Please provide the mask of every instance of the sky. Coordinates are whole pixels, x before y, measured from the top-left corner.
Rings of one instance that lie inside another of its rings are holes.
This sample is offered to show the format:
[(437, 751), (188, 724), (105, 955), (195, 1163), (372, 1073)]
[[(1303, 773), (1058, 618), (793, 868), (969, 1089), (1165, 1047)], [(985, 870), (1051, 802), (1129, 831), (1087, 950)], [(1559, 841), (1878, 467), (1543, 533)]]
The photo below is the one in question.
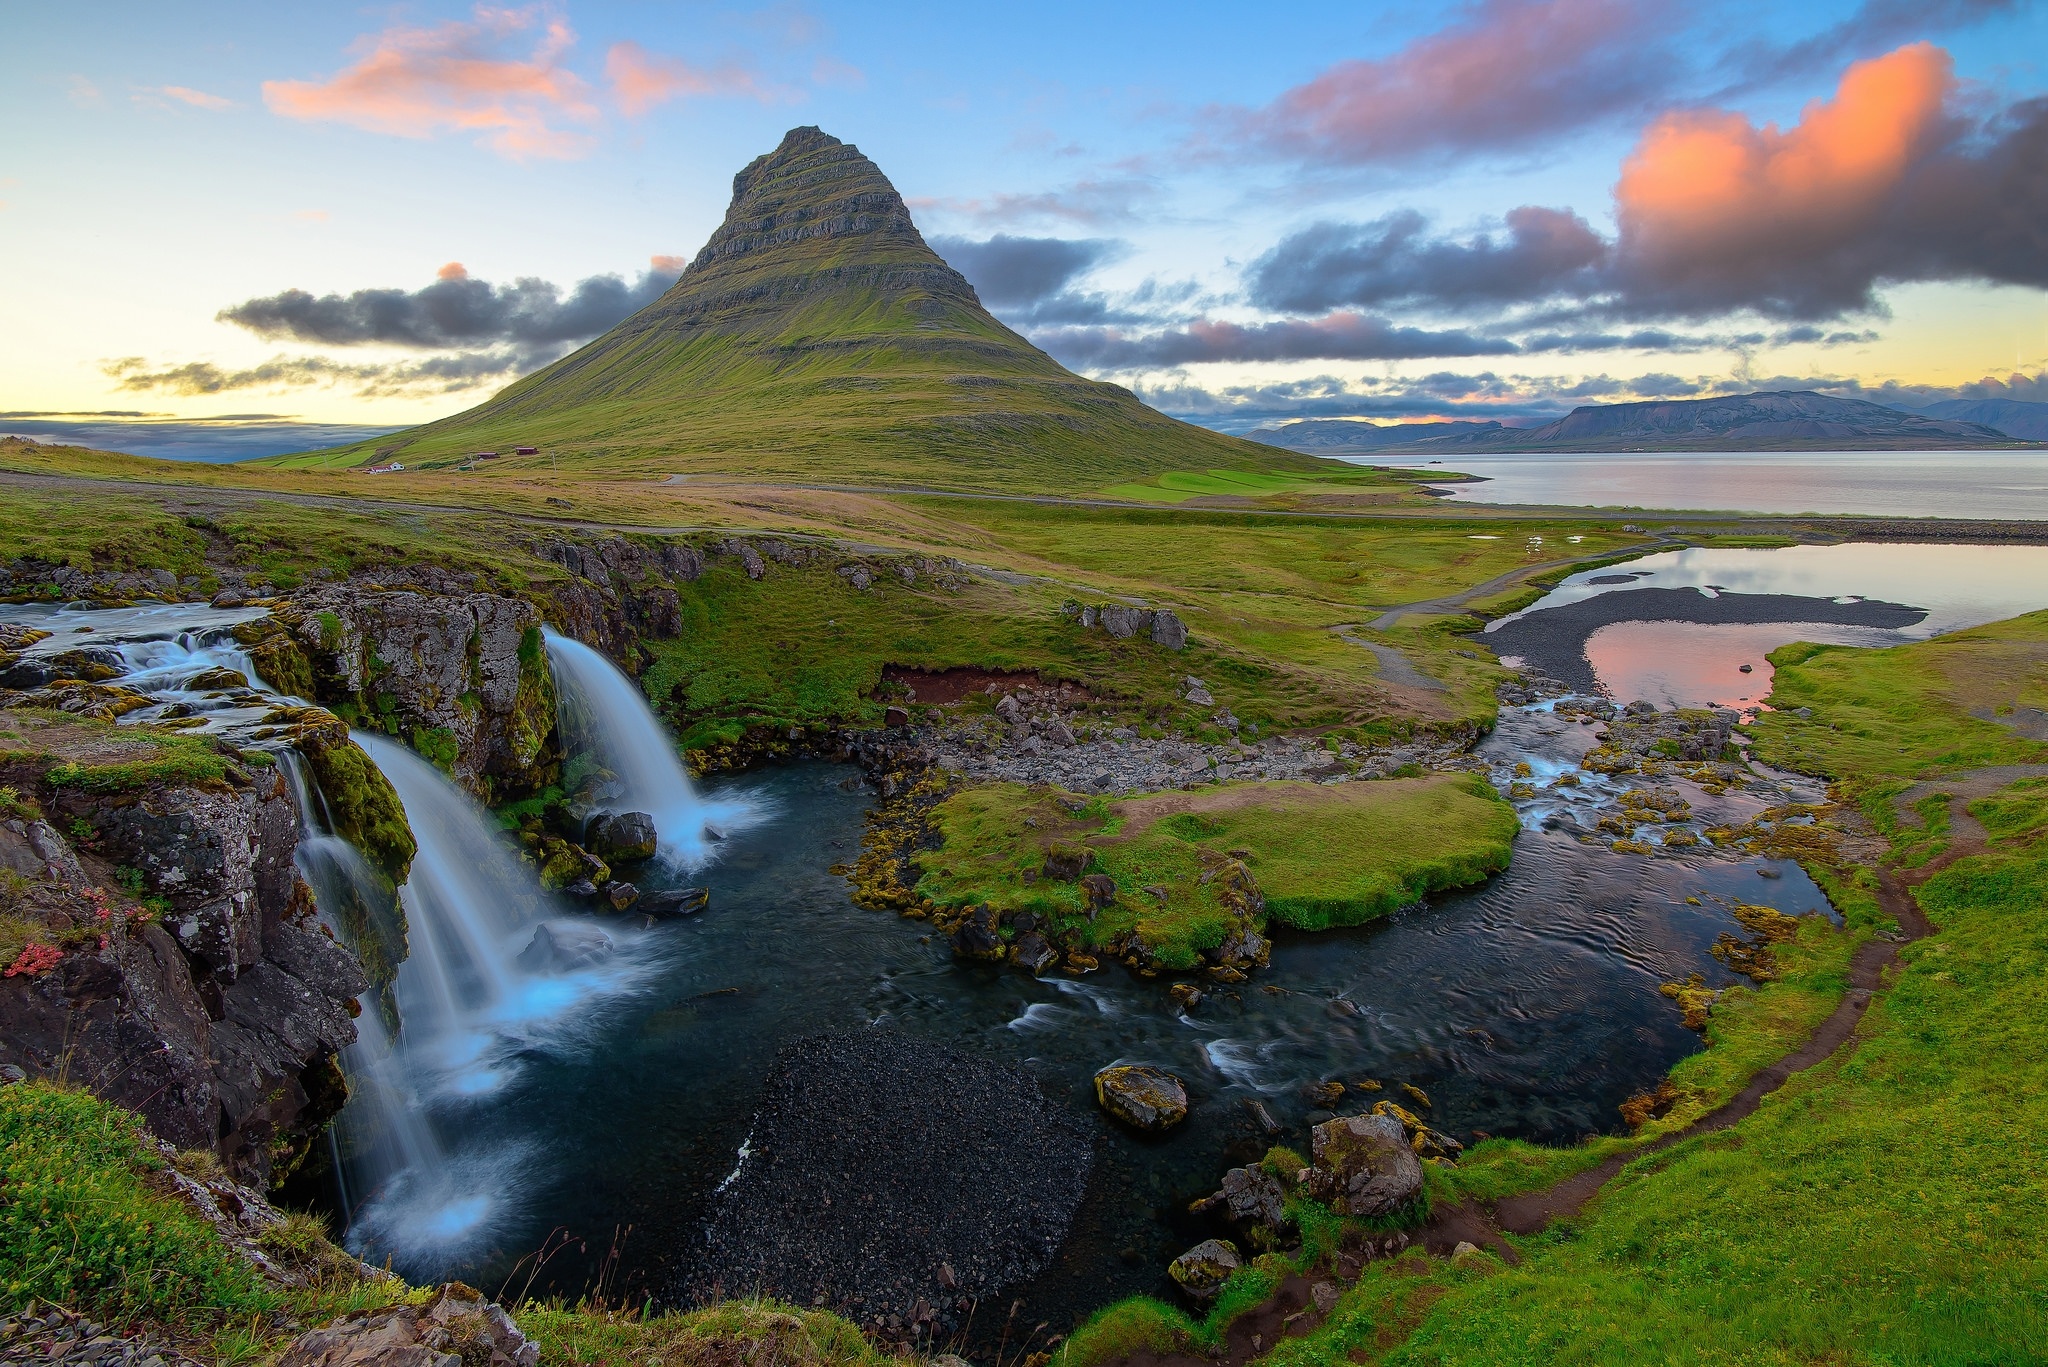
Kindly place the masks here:
[(0, 3), (0, 431), (92, 430), (95, 443), (184, 455), (293, 448), (455, 413), (600, 332), (665, 289), (724, 215), (733, 173), (803, 123), (859, 145), (898, 186), (924, 233), (1005, 320), (1077, 371), (1126, 384), (1164, 411), (1231, 430), (1306, 417), (1540, 422), (1580, 404), (1797, 387), (1909, 405), (1954, 398), (2048, 398), (2048, 4), (2018, 0), (1851, 0), (1813, 4), (1646, 0), (1482, 0), (1474, 4), (704, 5), (619, 0), (526, 5)]

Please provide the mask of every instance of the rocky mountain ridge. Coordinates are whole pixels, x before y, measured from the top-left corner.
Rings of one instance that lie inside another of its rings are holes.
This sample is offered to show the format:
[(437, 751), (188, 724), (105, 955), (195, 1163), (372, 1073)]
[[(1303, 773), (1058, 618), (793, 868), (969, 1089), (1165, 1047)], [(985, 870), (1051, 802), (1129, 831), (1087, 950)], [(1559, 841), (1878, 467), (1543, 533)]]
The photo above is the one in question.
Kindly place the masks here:
[(1956, 449), (2009, 447), (2020, 444), (2015, 437), (1981, 422), (1934, 416), (1859, 400), (1837, 398), (1808, 391), (1771, 391), (1707, 399), (1665, 400), (1582, 406), (1561, 418), (1532, 428), (1466, 422), (1382, 426), (1358, 420), (1320, 420), (1255, 431), (1252, 438), (1292, 449), (1327, 453), (1372, 451), (1390, 454), (1472, 452), (1665, 450)]

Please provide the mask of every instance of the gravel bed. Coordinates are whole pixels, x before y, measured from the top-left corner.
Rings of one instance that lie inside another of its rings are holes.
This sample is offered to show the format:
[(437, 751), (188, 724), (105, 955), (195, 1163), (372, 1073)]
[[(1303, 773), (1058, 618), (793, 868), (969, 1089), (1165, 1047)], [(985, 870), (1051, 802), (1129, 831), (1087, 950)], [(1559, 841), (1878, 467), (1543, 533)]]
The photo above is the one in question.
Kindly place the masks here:
[(770, 1075), (739, 1167), (713, 1200), (702, 1258), (683, 1280), (689, 1300), (764, 1291), (801, 1304), (827, 1306), (886, 1336), (944, 1335), (961, 1325), (975, 1301), (1032, 1278), (1056, 1257), (1084, 1193), (1092, 1159), (1090, 1141), (1042, 1092), (1032, 1074), (880, 1027), (806, 1037), (783, 1048)]

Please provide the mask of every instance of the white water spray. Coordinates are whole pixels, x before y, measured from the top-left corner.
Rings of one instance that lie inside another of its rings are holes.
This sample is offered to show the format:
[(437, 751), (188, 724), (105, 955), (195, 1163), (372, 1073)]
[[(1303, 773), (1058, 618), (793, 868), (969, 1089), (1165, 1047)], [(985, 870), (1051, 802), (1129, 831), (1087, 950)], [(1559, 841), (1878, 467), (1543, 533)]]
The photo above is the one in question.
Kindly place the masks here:
[(600, 804), (617, 810), (645, 811), (653, 818), (659, 842), (658, 859), (673, 869), (703, 864), (710, 854), (706, 826), (725, 832), (759, 817), (750, 804), (738, 802), (707, 803), (696, 794), (674, 744), (636, 684), (591, 647), (549, 631), (545, 638), (558, 694), (558, 719), (565, 752), (572, 758), (587, 755), (616, 780), (617, 792)]

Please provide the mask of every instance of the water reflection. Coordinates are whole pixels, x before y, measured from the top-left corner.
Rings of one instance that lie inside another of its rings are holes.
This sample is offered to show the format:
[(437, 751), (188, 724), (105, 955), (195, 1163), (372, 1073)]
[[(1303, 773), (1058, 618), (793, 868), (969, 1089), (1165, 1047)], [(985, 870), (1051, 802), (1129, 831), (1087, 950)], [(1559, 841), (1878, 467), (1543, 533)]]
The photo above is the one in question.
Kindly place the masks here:
[(1356, 463), (1419, 468), (1440, 460), (1445, 470), (1483, 476), (1484, 482), (1440, 486), (1455, 502), (1776, 513), (1838, 513), (2001, 520), (2048, 520), (2048, 451), (1952, 451), (1948, 452), (1810, 452), (1754, 453), (1670, 452), (1467, 454), (1348, 457)]

